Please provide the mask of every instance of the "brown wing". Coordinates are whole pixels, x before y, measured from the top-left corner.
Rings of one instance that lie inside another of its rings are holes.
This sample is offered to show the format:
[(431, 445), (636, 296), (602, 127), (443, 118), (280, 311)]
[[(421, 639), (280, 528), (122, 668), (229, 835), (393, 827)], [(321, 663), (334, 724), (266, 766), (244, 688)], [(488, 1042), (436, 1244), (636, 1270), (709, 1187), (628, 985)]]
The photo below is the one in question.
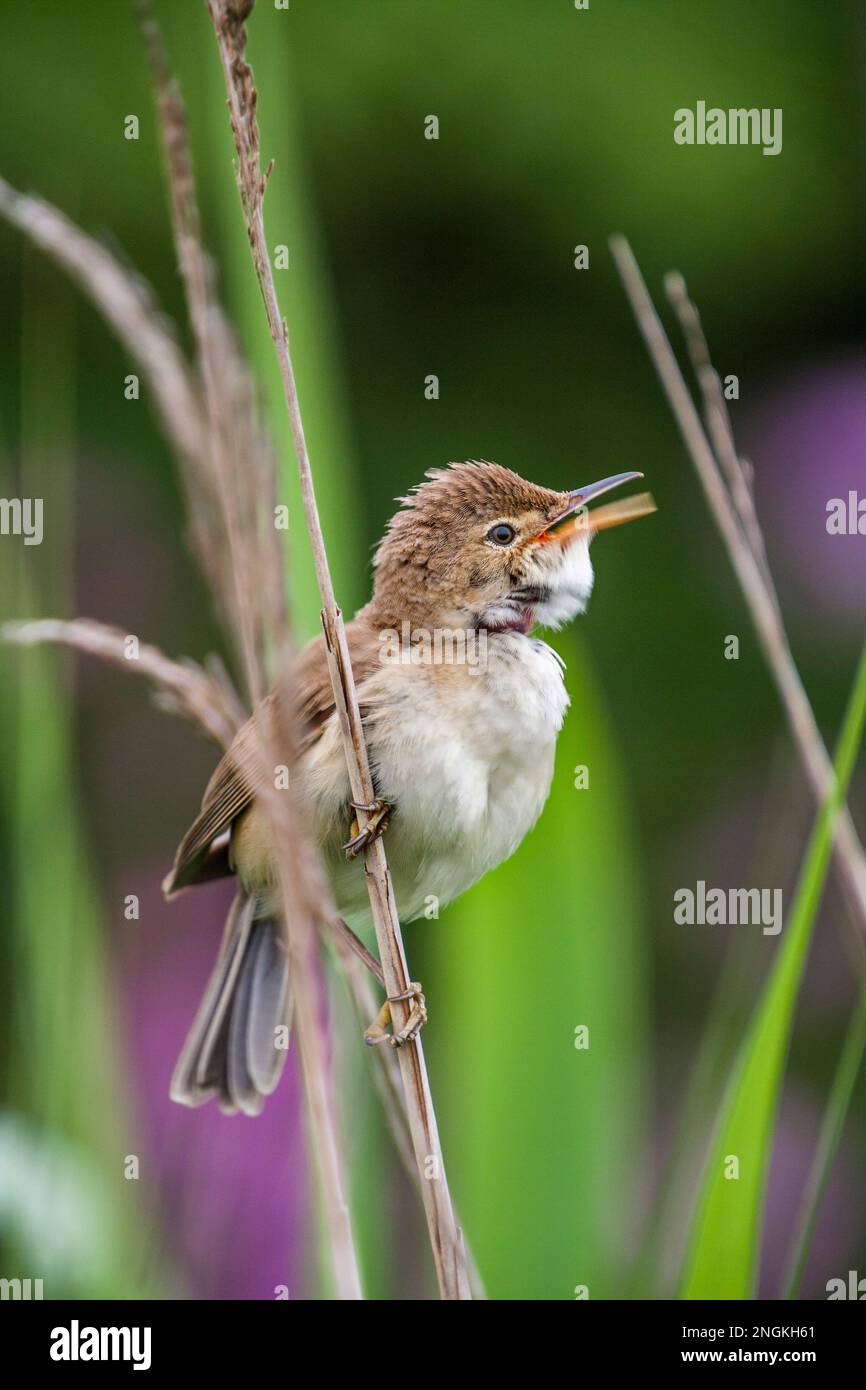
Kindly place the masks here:
[[(168, 897), (187, 886), (231, 873), (228, 852), (229, 831), (234, 820), (253, 801), (260, 776), (258, 719), (261, 707), (241, 729), (213, 773), (203, 796), (201, 811), (179, 845), (172, 869), (162, 885)], [(298, 706), (298, 725), (301, 740), (299, 755), (317, 739), (335, 708), (327, 665), (324, 637), (319, 636), (309, 642), (298, 655), (293, 674)], [(378, 645), (373, 634), (359, 618), (347, 624), (346, 632), (356, 685), (378, 665)], [(272, 707), (278, 696), (272, 691), (263, 703)]]

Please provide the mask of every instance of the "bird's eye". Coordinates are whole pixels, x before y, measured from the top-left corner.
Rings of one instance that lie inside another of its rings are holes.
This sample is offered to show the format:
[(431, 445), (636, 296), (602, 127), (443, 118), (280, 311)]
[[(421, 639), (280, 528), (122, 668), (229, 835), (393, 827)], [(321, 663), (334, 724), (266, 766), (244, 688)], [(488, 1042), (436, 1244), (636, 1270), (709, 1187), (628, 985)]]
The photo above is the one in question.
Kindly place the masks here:
[(510, 525), (506, 523), (498, 523), (489, 530), (487, 534), (487, 539), (497, 545), (502, 546), (508, 546), (513, 540), (516, 533), (514, 528)]

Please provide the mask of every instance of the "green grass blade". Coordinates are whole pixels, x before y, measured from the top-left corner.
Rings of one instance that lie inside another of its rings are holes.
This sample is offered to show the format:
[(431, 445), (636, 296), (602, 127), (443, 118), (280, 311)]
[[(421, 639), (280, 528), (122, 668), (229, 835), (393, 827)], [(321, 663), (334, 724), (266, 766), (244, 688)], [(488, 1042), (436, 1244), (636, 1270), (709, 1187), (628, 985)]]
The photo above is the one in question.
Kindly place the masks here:
[[(866, 720), (866, 648), (864, 644), (835, 760), (836, 782), (820, 813), (805, 856), (789, 921), (768, 982), (736, 1064), (722, 1112), (717, 1137), (704, 1178), (682, 1285), (682, 1297), (690, 1299), (743, 1299), (753, 1297), (757, 1275), (761, 1217), (777, 1105), (795, 1009), (815, 919), (829, 864), (835, 820), (847, 794)], [(733, 1156), (739, 1161), (739, 1178), (726, 1177), (726, 1167)]]
[(783, 1286), (785, 1298), (796, 1298), (828, 1177), (837, 1153), (854, 1089), (866, 1049), (866, 978), (863, 979), (833, 1081), (812, 1164), (800, 1203)]
[(739, 937), (727, 955), (707, 1016), (680, 1110), (675, 1139), (648, 1216), (646, 1228), (631, 1279), (629, 1296), (639, 1299), (673, 1298), (680, 1276), (688, 1234), (682, 1215), (691, 1211), (696, 1199), (707, 1146), (706, 1138), (736, 1056), (751, 1007), (742, 997), (751, 960), (744, 937)]

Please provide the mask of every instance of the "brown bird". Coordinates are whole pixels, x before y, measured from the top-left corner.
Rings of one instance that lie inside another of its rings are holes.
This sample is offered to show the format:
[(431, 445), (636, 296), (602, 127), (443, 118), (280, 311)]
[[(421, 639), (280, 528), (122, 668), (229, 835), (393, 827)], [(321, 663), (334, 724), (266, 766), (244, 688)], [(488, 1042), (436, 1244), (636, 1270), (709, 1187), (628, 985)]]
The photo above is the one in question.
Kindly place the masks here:
[[(293, 675), (301, 745), (292, 775), (300, 806), (322, 853), (338, 909), (356, 931), (369, 927), (369, 905), (360, 855), (369, 839), (387, 828), (388, 857), (401, 922), (415, 920), (433, 903), (442, 907), (514, 852), (543, 809), (552, 779), (556, 737), (569, 704), (560, 657), (531, 631), (537, 626), (558, 628), (584, 610), (594, 581), (588, 546), (595, 533), (655, 509), (647, 494), (586, 512), (586, 502), (642, 474), (627, 472), (569, 492), (540, 487), (497, 464), (471, 461), (435, 471), (402, 502), (375, 554), (373, 595), (346, 629), (377, 799), (368, 828), (357, 834), (346, 765), (321, 635), (298, 655)], [(276, 1084), (287, 1053), (274, 1040), (291, 1019), (290, 980), (277, 911), (276, 875), (266, 809), (257, 798), (254, 750), (259, 740), (255, 714), (218, 765), (165, 884), (167, 895), (218, 875), (235, 874), (238, 886), (214, 971), (176, 1068), (170, 1093), (176, 1101), (196, 1106), (215, 1094), (223, 1110), (255, 1114)], [(367, 1041), (384, 1038), (385, 1008)], [(426, 1016), (416, 1009), (413, 1031)]]

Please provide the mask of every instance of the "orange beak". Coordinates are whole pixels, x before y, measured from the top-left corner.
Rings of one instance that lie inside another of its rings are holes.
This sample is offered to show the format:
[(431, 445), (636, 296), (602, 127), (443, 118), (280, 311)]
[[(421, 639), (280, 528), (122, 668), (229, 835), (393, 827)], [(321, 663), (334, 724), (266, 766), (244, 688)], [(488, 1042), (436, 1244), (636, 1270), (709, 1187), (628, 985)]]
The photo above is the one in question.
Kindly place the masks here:
[(535, 539), (543, 543), (554, 541), (564, 545), (578, 533), (597, 532), (652, 513), (657, 509), (651, 494), (644, 493), (598, 508), (591, 513), (587, 512), (586, 503), (625, 482), (644, 477), (642, 473), (633, 471), (614, 475), (568, 493), (569, 505), (546, 525)]

